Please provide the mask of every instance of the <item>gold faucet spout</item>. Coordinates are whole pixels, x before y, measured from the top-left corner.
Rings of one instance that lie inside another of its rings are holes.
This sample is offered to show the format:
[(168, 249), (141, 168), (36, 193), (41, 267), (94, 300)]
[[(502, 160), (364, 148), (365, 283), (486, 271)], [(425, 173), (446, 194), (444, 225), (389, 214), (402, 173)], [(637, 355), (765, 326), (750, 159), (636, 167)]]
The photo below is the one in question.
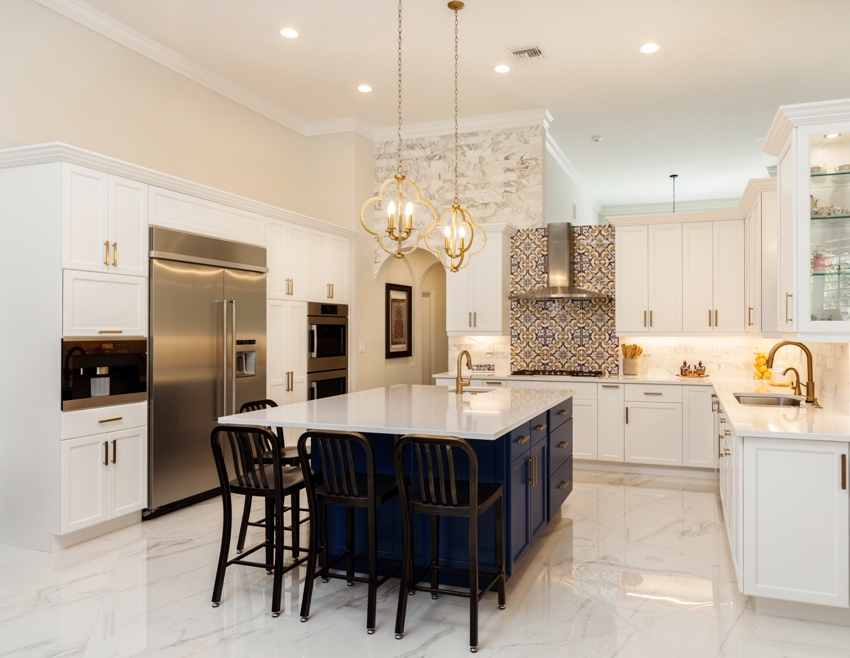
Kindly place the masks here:
[[(802, 350), (806, 357), (808, 379), (804, 386), (806, 390), (806, 402), (817, 408), (822, 408), (818, 401), (815, 393), (816, 389), (813, 379), (813, 359), (812, 354), (809, 348), (801, 342), (791, 341), (781, 341), (772, 347), (767, 357), (766, 366), (772, 369), (776, 352), (781, 348), (785, 346), (795, 346)], [(799, 373), (797, 378), (799, 390)]]
[[(456, 380), (456, 394), (462, 395), (464, 388), (471, 385), (471, 380), (472, 362), (470, 353), (465, 349), (458, 354)], [(462, 366), (464, 357), (465, 359), (467, 368), (470, 370), (470, 375), (468, 379), (464, 380), (462, 376)]]

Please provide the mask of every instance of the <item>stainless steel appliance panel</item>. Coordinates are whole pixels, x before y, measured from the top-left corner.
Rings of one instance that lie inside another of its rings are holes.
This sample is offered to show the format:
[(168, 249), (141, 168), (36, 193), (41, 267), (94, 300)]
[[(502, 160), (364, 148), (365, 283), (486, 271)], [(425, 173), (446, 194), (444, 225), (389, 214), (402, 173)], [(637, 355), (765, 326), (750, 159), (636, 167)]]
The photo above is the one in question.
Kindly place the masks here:
[(308, 387), (308, 400), (312, 400), (346, 394), (348, 390), (348, 373), (347, 369), (339, 369), (341, 370), (328, 371), (313, 373), (308, 373), (307, 379)]
[(348, 305), (309, 303), (308, 307), (309, 353), (307, 372), (318, 372), (348, 368), (348, 328)]
[(244, 402), (266, 399), (266, 274), (242, 270), (226, 269), (224, 273), (224, 298), (228, 300), (227, 354), (228, 392), (228, 413), (237, 413)]

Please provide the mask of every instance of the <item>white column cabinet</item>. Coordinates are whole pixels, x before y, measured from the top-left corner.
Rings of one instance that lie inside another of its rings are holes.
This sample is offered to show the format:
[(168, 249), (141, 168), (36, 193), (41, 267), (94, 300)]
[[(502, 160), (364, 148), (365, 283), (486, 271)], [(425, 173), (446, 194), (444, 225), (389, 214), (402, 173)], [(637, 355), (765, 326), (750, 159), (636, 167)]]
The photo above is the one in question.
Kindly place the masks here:
[(682, 327), (683, 331), (712, 331), (714, 326), (714, 313), (713, 272), (714, 264), (712, 244), (714, 222), (703, 222), (687, 223), (682, 225), (682, 250), (683, 310)]
[(713, 271), (714, 331), (737, 332), (746, 330), (745, 273), (745, 233), (743, 220), (713, 221)]
[(625, 423), (625, 409), (624, 384), (600, 384), (598, 394), (598, 425), (597, 459), (605, 461), (623, 462), (625, 455), (624, 439)]
[(616, 228), (615, 257), (616, 323), (617, 331), (623, 333), (640, 333), (648, 331), (648, 257), (647, 244), (648, 226), (628, 226)]
[(715, 467), (714, 416), (712, 409), (712, 388), (707, 386), (683, 386), (683, 422), (682, 461), (684, 466), (711, 468)]
[(143, 277), (64, 270), (63, 275), (63, 335), (68, 337), (77, 336), (101, 336), (108, 335), (147, 336), (147, 308), (148, 292), (147, 279)]
[(307, 400), (307, 383), (306, 379), (308, 338), (307, 325), (307, 302), (294, 302), (279, 300), (267, 300), (267, 397), (280, 405)]
[(682, 224), (659, 224), (648, 226), (648, 292), (649, 330), (659, 332), (677, 332), (682, 330)]
[(682, 465), (682, 403), (627, 402), (624, 440), (625, 450), (625, 462), (649, 464)]

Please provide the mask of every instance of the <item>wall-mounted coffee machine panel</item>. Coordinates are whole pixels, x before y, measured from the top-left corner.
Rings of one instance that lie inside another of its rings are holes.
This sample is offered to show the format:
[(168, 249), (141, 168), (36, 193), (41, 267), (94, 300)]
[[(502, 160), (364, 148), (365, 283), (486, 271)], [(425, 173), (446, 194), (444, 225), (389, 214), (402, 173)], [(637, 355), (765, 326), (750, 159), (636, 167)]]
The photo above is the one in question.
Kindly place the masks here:
[(143, 339), (117, 341), (62, 339), (62, 411), (147, 401), (147, 341)]

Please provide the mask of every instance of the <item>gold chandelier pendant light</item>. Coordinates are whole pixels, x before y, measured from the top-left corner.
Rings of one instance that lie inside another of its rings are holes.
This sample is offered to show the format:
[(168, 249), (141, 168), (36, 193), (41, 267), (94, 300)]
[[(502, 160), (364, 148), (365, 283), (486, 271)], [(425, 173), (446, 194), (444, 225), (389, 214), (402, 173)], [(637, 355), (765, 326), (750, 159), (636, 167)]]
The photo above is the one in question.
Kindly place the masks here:
[[(369, 199), (363, 205), (360, 212), (360, 222), (365, 230), (376, 237), (380, 248), (397, 259), (403, 258), (414, 251), (437, 220), (436, 208), (429, 202), (421, 197), (418, 187), (404, 175), (401, 155), (402, 143), (401, 138), (402, 116), (402, 0), (398, 2), (398, 121), (397, 144), (397, 173), (382, 184), (376, 196)], [(395, 199), (389, 202), (387, 209), (386, 230), (375, 230), (371, 212), (367, 223), (366, 212), (375, 204), (383, 202), (384, 195), (391, 186), (395, 186)], [(420, 205), (425, 207), (430, 216), (425, 235), (415, 231), (414, 214), (415, 208)]]
[(464, 7), (464, 3), (457, 0), (452, 0), (447, 6), (455, 13), (454, 42), (454, 196), (452, 205), (441, 213), (432, 225), (425, 231), (425, 242), (429, 249), (437, 256), (444, 267), (451, 272), (456, 272), (465, 267), (471, 262), (471, 257), (481, 252), (486, 245), (486, 233), (472, 218), (471, 214), (460, 205), (458, 187), (459, 142), (458, 129), (458, 95), (459, 63), (458, 12)]

